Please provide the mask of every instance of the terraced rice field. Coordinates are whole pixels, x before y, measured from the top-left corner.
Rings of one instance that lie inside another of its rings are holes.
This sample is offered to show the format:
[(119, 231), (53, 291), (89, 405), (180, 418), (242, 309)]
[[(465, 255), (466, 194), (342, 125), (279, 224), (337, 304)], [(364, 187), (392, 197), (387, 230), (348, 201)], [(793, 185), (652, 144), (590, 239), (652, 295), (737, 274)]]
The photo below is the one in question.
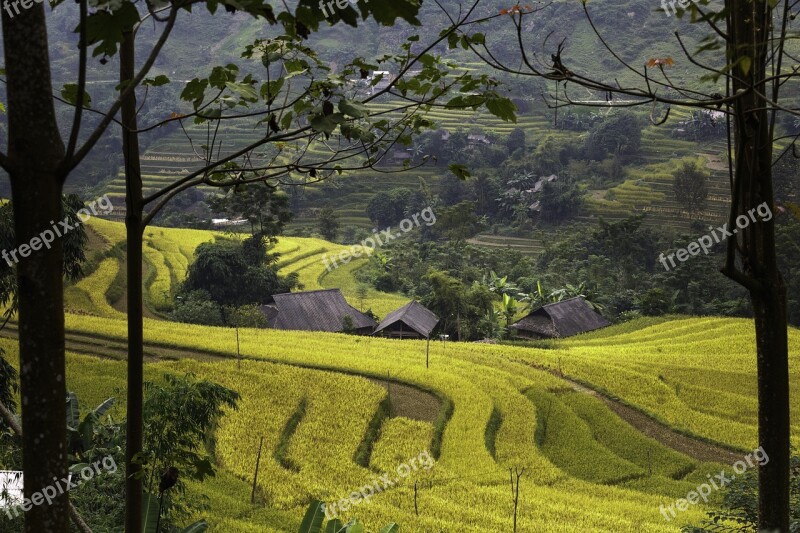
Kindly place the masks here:
[[(370, 530), (395, 520), (407, 531), (509, 531), (512, 519), (508, 469), (522, 469), (518, 523), (521, 531), (608, 531), (674, 532), (688, 522), (697, 523), (722, 494), (666, 522), (660, 511), (730, 463), (756, 447), (755, 355), (752, 323), (739, 319), (673, 317), (638, 320), (552, 344), (547, 350), (531, 346), (432, 342), (426, 368), (426, 343), (332, 334), (240, 329), (241, 367), (234, 360), (237, 343), (230, 329), (180, 324), (145, 317), (147, 377), (154, 380), (166, 372), (190, 372), (232, 387), (243, 395), (239, 410), (226, 414), (214, 441), (220, 476), (203, 484), (190, 484), (190, 497), (210, 496), (211, 508), (204, 515), (217, 531), (295, 531), (311, 498), (332, 502), (347, 497), (386, 471), (398, 482), (342, 514), (364, 520)], [(101, 296), (120, 271), (115, 255), (107, 255), (92, 274), (67, 291), (71, 312), (67, 313), (68, 385), (90, 406), (115, 393), (123, 401), (127, 329), (123, 314)], [(328, 273), (320, 258), (342, 248), (317, 239), (289, 238), (278, 242), (282, 272), (296, 271), (310, 288), (340, 285), (354, 307), (352, 273), (358, 261)], [(146, 234), (152, 273), (148, 294), (169, 283), (171, 290), (184, 274), (193, 249), (204, 241), (225, 236), (208, 232), (149, 228)], [(93, 219), (92, 227), (111, 250), (124, 242), (120, 224)], [(800, 388), (800, 331), (790, 330), (791, 385), (794, 396)], [(434, 468), (395, 476), (398, 467), (423, 452), (436, 459)], [(384, 311), (406, 302), (399, 296), (370, 293), (363, 305)], [(248, 501), (259, 437), (265, 437), (256, 505)], [(800, 413), (793, 412), (793, 443), (800, 446)], [(13, 339), (0, 339), (13, 362), (17, 350)], [(124, 401), (115, 414), (123, 416)]]
[[(381, 317), (407, 303), (409, 299), (400, 295), (384, 293), (370, 289), (363, 300), (357, 296), (357, 284), (351, 275), (355, 270), (364, 266), (368, 258), (353, 258), (347, 265), (338, 260), (338, 268), (327, 268), (340, 253), (352, 248), (318, 239), (291, 237), (281, 237), (274, 251), (281, 254), (279, 262), (281, 276), (296, 272), (304, 290), (340, 288), (351, 305), (357, 308), (370, 309)], [(224, 233), (196, 230), (152, 227), (144, 232), (145, 301), (148, 308), (155, 313), (170, 311), (175, 292), (186, 276), (189, 264), (193, 261), (196, 248), (203, 242), (232, 238)], [(111, 289), (114, 284), (124, 282), (125, 271), (122, 251), (115, 255), (109, 253), (125, 243), (124, 224), (93, 218), (89, 224), (92, 231), (99, 236), (108, 255), (90, 274), (66, 290), (67, 309), (78, 313), (120, 318), (124, 311), (122, 295)]]
[[(747, 320), (679, 317), (668, 320), (640, 320), (557, 343), (549, 349), (464, 343), (431, 344), (430, 368), (425, 368), (425, 343), (325, 334), (242, 329), (239, 336), (244, 357), (240, 369), (234, 361), (236, 346), (229, 330), (145, 320), (145, 339), (153, 351), (164, 350), (180, 360), (147, 364), (148, 380), (167, 372), (192, 372), (235, 388), (242, 394), (241, 407), (225, 416), (215, 440), (220, 475), (201, 486), (192, 484), (189, 493), (210, 495), (212, 505), (206, 515), (216, 531), (295, 531), (308, 500), (338, 501), (388, 471), (398, 483), (343, 514), (345, 518), (360, 517), (371, 530), (393, 519), (407, 531), (509, 531), (512, 523), (508, 468), (525, 468), (520, 487), (519, 527), (524, 531), (613, 531), (674, 532), (687, 521), (697, 522), (708, 507), (700, 503), (668, 523), (658, 511), (725, 467), (715, 462), (702, 462), (643, 435), (586, 390), (601, 390), (677, 431), (727, 446), (743, 456), (756, 445), (753, 330)], [(69, 354), (68, 385), (91, 405), (124, 386), (124, 362)], [(379, 384), (387, 379), (431, 392), (442, 400), (436, 419), (379, 418), (380, 433), (366, 431), (385, 401), (394, 402), (392, 390)], [(95, 339), (81, 351), (99, 355), (125, 340), (125, 322), (121, 319), (67, 315), (67, 326), (72, 338)], [(406, 478), (395, 474), (397, 467), (426, 450), (437, 460), (432, 469), (412, 471)], [(259, 504), (249, 505), (249, 491), (259, 439), (263, 434), (265, 446), (259, 477)], [(790, 331), (793, 394), (800, 385), (800, 331)], [(299, 411), (302, 418), (285, 442), (285, 427)], [(793, 413), (794, 443), (800, 443), (800, 417)], [(370, 439), (371, 453), (363, 463), (364, 439)], [(14, 354), (14, 343), (2, 341), (3, 347)], [(414, 482), (417, 486), (417, 512), (414, 507)]]

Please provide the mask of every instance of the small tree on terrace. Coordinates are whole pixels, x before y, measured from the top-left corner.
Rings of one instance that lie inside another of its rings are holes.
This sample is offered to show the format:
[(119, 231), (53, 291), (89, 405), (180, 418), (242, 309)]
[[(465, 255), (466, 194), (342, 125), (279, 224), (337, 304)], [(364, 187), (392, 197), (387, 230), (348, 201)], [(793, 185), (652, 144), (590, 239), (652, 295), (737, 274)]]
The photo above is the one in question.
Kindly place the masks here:
[(707, 183), (708, 179), (708, 175), (700, 169), (697, 163), (693, 161), (685, 161), (673, 175), (674, 179), (673, 189), (676, 201), (684, 208), (691, 213), (695, 213), (703, 209), (706, 204), (708, 193)]
[(329, 207), (326, 207), (319, 210), (317, 217), (317, 227), (320, 234), (325, 240), (332, 241), (336, 239), (338, 233), (339, 227), (338, 219), (333, 209)]

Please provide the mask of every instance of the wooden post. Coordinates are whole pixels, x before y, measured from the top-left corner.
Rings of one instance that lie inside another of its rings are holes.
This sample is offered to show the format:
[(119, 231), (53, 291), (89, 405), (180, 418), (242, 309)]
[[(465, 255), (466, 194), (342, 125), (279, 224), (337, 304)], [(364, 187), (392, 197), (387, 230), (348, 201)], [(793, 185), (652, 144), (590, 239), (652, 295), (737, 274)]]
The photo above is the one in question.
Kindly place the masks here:
[(241, 366), (241, 361), (240, 346), (239, 337), (238, 322), (235, 327), (236, 331), (237, 355), (237, 366), (240, 370)]
[(523, 467), (521, 470), (515, 467), (512, 473), (512, 489), (514, 505), (513, 528), (513, 532), (516, 533), (517, 529), (517, 514), (518, 508), (519, 492), (520, 478), (524, 473), (526, 469)]
[(426, 369), (429, 368), (429, 350), (430, 340), (430, 336), (427, 337), (426, 346)]
[(260, 439), (260, 443), (257, 458), (251, 495), (251, 504), (255, 502), (255, 497), (257, 482), (257, 478), (259, 469), (261, 452), (262, 452), (263, 442), (263, 434)]

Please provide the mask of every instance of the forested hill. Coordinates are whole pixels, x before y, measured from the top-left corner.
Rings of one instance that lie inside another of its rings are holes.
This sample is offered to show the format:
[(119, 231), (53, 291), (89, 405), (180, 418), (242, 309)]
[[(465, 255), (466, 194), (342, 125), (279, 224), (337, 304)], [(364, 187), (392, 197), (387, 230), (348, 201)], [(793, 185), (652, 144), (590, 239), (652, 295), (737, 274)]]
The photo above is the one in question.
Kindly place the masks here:
[[(149, 91), (140, 116), (140, 125), (152, 124), (183, 108), (178, 96), (187, 80), (206, 75), (214, 65), (238, 62), (245, 47), (256, 39), (276, 37), (281, 28), (240, 13), (229, 13), (221, 10), (211, 17), (205, 9), (195, 8), (192, 13), (182, 12), (165, 49), (153, 66), (152, 75), (167, 75), (173, 83)], [(683, 60), (673, 33), (678, 29), (690, 47), (703, 35), (689, 21), (666, 15), (654, 2), (590, 3), (590, 13), (602, 28), (609, 28), (603, 38), (630, 65), (643, 65), (650, 57), (675, 57), (677, 62), (669, 74), (679, 82), (689, 71), (689, 62)], [(534, 48), (527, 51), (534, 60), (547, 62), (556, 45), (563, 41), (566, 47), (561, 60), (573, 71), (598, 67), (597, 57), (609, 56), (598, 65), (607, 70), (607, 78), (624, 82), (632, 74), (603, 51), (601, 42), (593, 33), (579, 2), (555, 2), (528, 22), (523, 32)], [(345, 23), (324, 26), (310, 35), (309, 44), (334, 70), (357, 56), (372, 60), (397, 51), (406, 37), (421, 32), (404, 21), (388, 28), (368, 19), (355, 29)], [(50, 45), (55, 95), (67, 83), (75, 83), (74, 74), (77, 70), (75, 22), (77, 5), (65, 3), (49, 13)], [(121, 162), (118, 128), (111, 127), (102, 144), (71, 178), (67, 184), (68, 190), (80, 191), (112, 180)], [(107, 59), (101, 56), (90, 57), (89, 88), (93, 109), (102, 110), (112, 101), (118, 77), (117, 64), (114, 57)], [(511, 66), (518, 66), (519, 58), (516, 37), (511, 20), (494, 21), (486, 35), (494, 55)], [(555, 87), (545, 87), (537, 81), (495, 73), (506, 82), (504, 89), (518, 98), (534, 98)], [(419, 17), (427, 29), (448, 27), (447, 18), (435, 3), (425, 2)], [(461, 50), (448, 51), (444, 45), (434, 51), (452, 59), (455, 65), (470, 68), (482, 68), (472, 53)], [(138, 51), (139, 61), (143, 60), (158, 35), (156, 25), (145, 23), (139, 31), (150, 37), (136, 42), (149, 43)], [(475, 13), (476, 17), (492, 14), (508, 7), (501, 2), (485, 1)], [(71, 122), (72, 110), (58, 103), (59, 122), (66, 132)], [(142, 137), (143, 150), (164, 132), (156, 130)], [(86, 135), (99, 116), (89, 112), (83, 129)], [(0, 125), (0, 142), (5, 143), (5, 125)], [(7, 196), (8, 190), (4, 183), (0, 193)], [(4, 100), (4, 88), (0, 86), (0, 101)], [(597, 95), (570, 95), (579, 99)], [(455, 8), (455, 2), (447, 2), (448, 8)]]

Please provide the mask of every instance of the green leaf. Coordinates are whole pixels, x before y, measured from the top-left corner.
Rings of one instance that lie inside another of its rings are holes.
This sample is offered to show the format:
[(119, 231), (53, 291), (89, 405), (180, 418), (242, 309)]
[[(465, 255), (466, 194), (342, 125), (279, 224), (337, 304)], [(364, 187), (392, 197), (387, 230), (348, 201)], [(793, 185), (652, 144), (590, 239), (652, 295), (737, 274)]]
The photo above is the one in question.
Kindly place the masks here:
[(461, 164), (450, 164), (448, 168), (455, 176), (462, 180), (466, 180), (467, 178), (472, 177), (466, 166)]
[[(62, 98), (70, 104), (73, 105), (77, 105), (78, 92), (78, 88), (77, 84), (70, 83), (64, 85), (60, 92)], [(88, 108), (90, 107), (91, 99), (88, 92), (84, 91), (83, 98), (83, 107)]]
[(147, 86), (151, 86), (156, 87), (165, 85), (169, 83), (170, 81), (168, 77), (164, 75), (159, 75), (154, 78), (147, 78), (143, 80), (142, 85)]
[(367, 106), (360, 103), (344, 99), (342, 99), (338, 105), (339, 111), (348, 116), (358, 119), (368, 116), (369, 112)]
[(322, 533), (322, 525), (324, 518), (324, 504), (317, 500), (313, 500), (309, 506), (299, 529), (299, 533)]
[(279, 79), (264, 83), (261, 87), (260, 91), (262, 99), (270, 103), (274, 101), (280, 93), (285, 81), (285, 78), (279, 78)]
[(326, 133), (328, 136), (335, 130), (338, 125), (344, 121), (344, 117), (339, 113), (335, 113), (327, 116), (320, 114), (313, 117), (310, 122), (313, 130)]
[(390, 523), (383, 527), (380, 531), (380, 533), (399, 533), (400, 529), (399, 525), (395, 523)]
[(159, 499), (157, 495), (149, 492), (143, 492), (142, 511), (142, 524), (143, 526), (142, 533), (156, 533), (156, 527), (160, 510)]
[(516, 106), (509, 98), (497, 97), (495, 98), (491, 98), (486, 101), (486, 108), (495, 116), (505, 121), (516, 123)]
[(68, 428), (77, 429), (80, 422), (80, 414), (78, 404), (77, 395), (73, 392), (67, 392), (66, 409), (66, 422)]
[[(101, 10), (90, 14), (86, 20), (87, 46), (97, 45), (93, 51), (93, 57), (100, 56), (111, 56), (116, 53), (118, 44), (122, 42), (124, 32), (131, 31), (140, 20), (138, 10), (132, 2), (124, 2), (119, 8), (113, 11)], [(79, 32), (79, 28), (75, 28), (75, 33)]]
[(747, 56), (742, 56), (739, 61), (739, 65), (742, 72), (745, 76), (748, 74), (750, 69), (752, 65), (752, 59)]
[(103, 402), (97, 407), (95, 408), (94, 413), (98, 418), (102, 417), (115, 403), (115, 397), (110, 397)]
[(339, 533), (343, 526), (342, 522), (338, 519), (333, 519), (326, 524), (325, 533)]
[(226, 82), (225, 85), (228, 88), (239, 95), (243, 100), (247, 101), (254, 102), (258, 100), (258, 96), (255, 89), (250, 85), (243, 83)]
[(208, 86), (209, 81), (205, 79), (201, 80), (196, 78), (187, 83), (187, 84), (180, 96), (181, 100), (191, 101), (196, 109), (200, 106), (204, 98), (204, 94), (205, 90)]

